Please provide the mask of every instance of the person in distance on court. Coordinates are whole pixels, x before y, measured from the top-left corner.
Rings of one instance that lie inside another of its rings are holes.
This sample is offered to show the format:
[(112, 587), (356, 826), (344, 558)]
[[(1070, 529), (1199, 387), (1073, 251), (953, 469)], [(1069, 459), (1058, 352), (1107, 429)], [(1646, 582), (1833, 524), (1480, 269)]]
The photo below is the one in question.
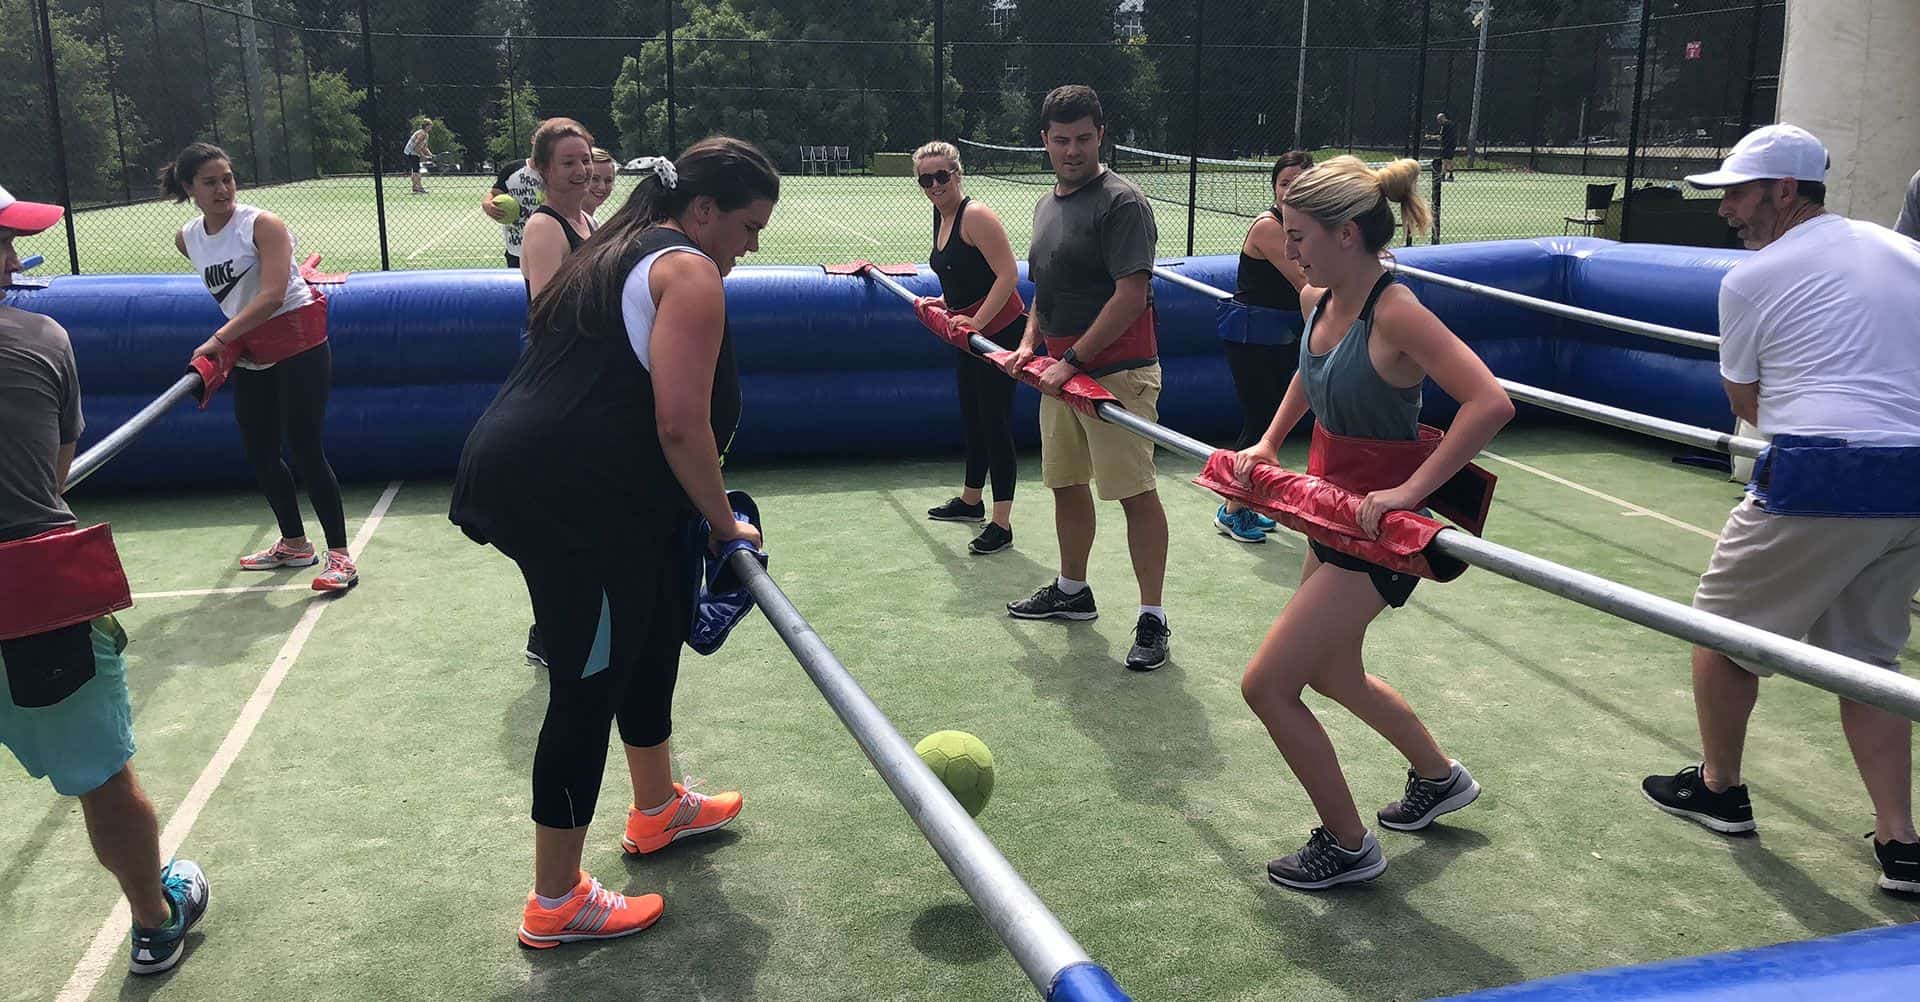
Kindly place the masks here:
[(192, 355), (216, 360), (221, 370), (232, 366), (233, 406), (248, 461), (277, 521), (281, 537), (266, 549), (240, 558), (241, 568), (254, 571), (311, 566), (321, 561), (305, 534), (292, 474), (281, 454), (290, 454), (323, 529), (327, 549), (323, 569), (311, 584), (316, 591), (341, 592), (356, 586), (360, 577), (349, 551), (340, 489), (324, 450), (324, 427), (332, 374), (332, 353), (327, 337), (327, 301), (294, 264), (295, 235), (277, 215), (240, 202), (231, 158), (218, 146), (194, 142), (159, 171), (160, 191), (176, 202), (191, 201), (201, 214), (174, 233), (174, 247), (192, 264), (227, 320)]
[[(1293, 181), (1314, 164), (1311, 153), (1293, 149), (1276, 160), (1271, 172), (1274, 203), (1253, 222), (1245, 236), (1239, 256), (1234, 297), (1218, 305), (1217, 328), (1244, 420), (1233, 449), (1244, 450), (1259, 441), (1274, 417), (1298, 367), (1298, 341), (1302, 323), (1299, 292), (1307, 285), (1303, 272), (1285, 255), (1285, 236), (1279, 207)], [(1275, 524), (1258, 512), (1232, 501), (1225, 501), (1213, 515), (1217, 531), (1241, 543), (1262, 544)]]
[[(78, 799), (95, 856), (117, 881), (132, 911), (129, 970), (138, 975), (174, 968), (185, 955), (187, 934), (205, 914), (210, 888), (201, 867), (185, 858), (162, 864), (157, 814), (130, 765), (135, 751), (124, 658), (126, 635), (107, 608), (124, 607), (127, 585), (108, 539), (88, 541), (61, 495), (84, 423), (75, 355), (65, 329), (48, 317), (0, 305), (0, 457), (0, 580), (45, 580), (49, 562), (67, 565), (66, 580), (90, 579), (100, 582), (94, 595), (75, 587), (53, 595), (39, 588), (28, 601), (8, 601), (0, 609), (0, 741), (33, 777), (47, 777), (58, 794)], [(61, 207), (17, 200), (0, 187), (0, 277), (20, 270), (14, 237), (39, 233), (61, 219)], [(90, 565), (86, 576), (71, 572), (79, 562)]]
[(403, 154), (408, 169), (412, 194), (427, 194), (423, 184), (422, 161), (434, 157), (430, 145), (430, 135), (433, 124), (432, 118), (423, 117), (405, 144)]
[(671, 161), (654, 156), (637, 161), (644, 173), (619, 212), (560, 266), (532, 304), (529, 344), (465, 443), (448, 517), (476, 542), (493, 545), (518, 564), (547, 647), (549, 699), (533, 766), (534, 880), (517, 934), (522, 945), (538, 949), (638, 933), (661, 917), (661, 896), (617, 894), (586, 874), (581, 859), (605, 767), (609, 729), (617, 722), (632, 789), (621, 848), (644, 855), (732, 822), (744, 803), (739, 793), (701, 794), (673, 781), (669, 742), (680, 649), (691, 634), (692, 602), (684, 541), (701, 517), (709, 524), (711, 550), (740, 539), (759, 547), (759, 531), (734, 517), (721, 466), (737, 426), (742, 398), (727, 321), (722, 277), (757, 244), (779, 196), (779, 175), (762, 152), (741, 140), (710, 136)]
[(1138, 186), (1107, 169), (1099, 160), (1106, 129), (1098, 94), (1085, 85), (1064, 85), (1047, 94), (1041, 109), (1042, 139), (1057, 182), (1035, 205), (1029, 263), (1036, 299), (1025, 336), (1006, 366), (1016, 373), (1044, 347), (1054, 361), (1041, 378), (1040, 422), (1043, 481), (1053, 493), (1060, 562), (1056, 579), (1006, 608), (1015, 618), (1084, 621), (1098, 617), (1093, 594), (1086, 578), (1097, 521), (1091, 482), (1102, 499), (1121, 503), (1140, 601), (1134, 641), (1123, 662), (1130, 671), (1153, 671), (1168, 662), (1171, 632), (1162, 601), (1168, 542), (1166, 514), (1158, 494), (1153, 442), (1066, 405), (1056, 394), (1074, 374), (1086, 374), (1112, 393), (1127, 411), (1154, 421), (1162, 382), (1150, 280), (1158, 235), (1152, 207)]
[[(934, 140), (913, 154), (917, 181), (934, 208), (932, 247), (928, 264), (940, 281), (941, 299), (969, 332), (982, 334), (1003, 348), (1016, 349), (1025, 333), (1027, 320), (1019, 293), (1017, 263), (1002, 222), (992, 209), (966, 195), (959, 152), (952, 144)], [(991, 473), (994, 501), (991, 519), (968, 545), (974, 554), (992, 554), (1012, 545), (1011, 513), (1017, 477), (1017, 460), (1012, 428), (1012, 409), (1016, 382), (964, 349), (955, 354), (957, 387), (965, 434), (965, 463), (962, 494), (928, 511), (931, 519), (977, 523), (988, 516), (981, 495)]]
[[(1333, 467), (1338, 453), (1379, 454), (1378, 442), (1419, 443), (1422, 384), (1429, 377), (1461, 406), (1449, 431), (1427, 451), (1403, 482), (1397, 472), (1363, 494), (1358, 528), (1374, 536), (1388, 512), (1416, 509), (1468, 464), (1515, 413), (1512, 403), (1485, 363), (1386, 270), (1379, 257), (1396, 229), (1390, 203), (1398, 203), (1409, 231), (1424, 232), (1431, 219), (1418, 190), (1420, 164), (1405, 158), (1376, 171), (1352, 156), (1341, 156), (1301, 174), (1281, 202), (1287, 253), (1311, 284), (1300, 294), (1305, 321), (1297, 372), (1264, 438), (1236, 456), (1236, 476), (1245, 483), (1256, 464), (1277, 464), (1277, 450), (1288, 432), (1310, 408), (1317, 421), (1312, 449)], [(1268, 864), (1271, 881), (1294, 889), (1313, 890), (1376, 878), (1388, 865), (1377, 840), (1361, 819), (1328, 735), (1301, 697), (1307, 686), (1342, 705), (1393, 744), (1409, 763), (1405, 794), (1376, 813), (1382, 827), (1415, 831), (1477, 799), (1481, 787), (1460, 763), (1449, 758), (1399, 692), (1364, 668), (1363, 651), (1367, 629), (1385, 608), (1404, 606), (1418, 579), (1311, 540), (1299, 584), (1254, 655), (1242, 679), (1242, 692), (1306, 792), (1320, 821), (1301, 850)]]
[[(1850, 219), (1825, 210), (1828, 151), (1815, 136), (1790, 124), (1758, 128), (1738, 142), (1719, 170), (1686, 178), (1694, 187), (1722, 191), (1719, 213), (1754, 253), (1724, 275), (1719, 293), (1720, 371), (1732, 411), (1772, 440), (1743, 499), (1730, 513), (1693, 598), (1693, 607), (1894, 671), (1913, 626), (1908, 606), (1920, 580), (1920, 444), (1920, 244), (1874, 223)], [(1754, 832), (1757, 823), (1742, 771), (1745, 735), (1765, 669), (1699, 646), (1692, 654), (1692, 682), (1704, 758), (1674, 774), (1646, 777), (1642, 791), (1658, 808), (1724, 834)], [(1920, 894), (1920, 844), (1912, 814), (1911, 722), (1905, 716), (1841, 697), (1840, 722), (1874, 810), (1873, 841), (1883, 890)]]

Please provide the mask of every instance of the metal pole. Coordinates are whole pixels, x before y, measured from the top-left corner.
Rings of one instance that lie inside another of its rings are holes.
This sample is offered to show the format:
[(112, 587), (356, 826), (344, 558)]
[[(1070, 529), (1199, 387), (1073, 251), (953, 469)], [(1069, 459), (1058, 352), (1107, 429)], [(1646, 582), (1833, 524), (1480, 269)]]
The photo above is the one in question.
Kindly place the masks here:
[(1295, 112), (1293, 126), (1293, 147), (1302, 149), (1307, 148), (1302, 136), (1305, 67), (1310, 0), (1302, 0), (1302, 10), (1297, 62)]
[[(1592, 47), (1593, 54), (1589, 100), (1583, 103), (1583, 109), (1591, 107), (1598, 111), (1597, 98), (1600, 85), (1603, 46), (1595, 43)], [(1591, 176), (1590, 160), (1591, 144), (1588, 131), (1583, 127), (1581, 138), (1582, 148), (1582, 176)], [(1604, 48), (1610, 48), (1610, 43)]]
[(666, 98), (667, 102), (666, 127), (667, 148), (662, 155), (676, 156), (678, 151), (675, 82), (674, 9), (672, 0), (663, 0), (666, 23), (665, 37), (666, 51)]
[(1193, 58), (1188, 177), (1189, 181), (1186, 246), (1186, 254), (1194, 254), (1197, 207), (1198, 147), (1200, 142), (1199, 131), (1202, 102), (1201, 97), (1203, 54), (1203, 32), (1205, 0), (1196, 0), (1193, 28)]
[[(933, 0), (933, 20), (934, 30), (933, 51), (932, 136), (936, 139), (944, 138), (945, 31), (944, 22), (945, 0)], [(753, 61), (749, 58), (749, 66)]]
[(1645, 81), (1647, 70), (1649, 37), (1651, 32), (1652, 0), (1640, 0), (1640, 26), (1626, 157), (1620, 238), (1622, 243), (1630, 241), (1633, 218), (1633, 184), (1636, 176)]
[(1467, 167), (1471, 169), (1476, 164), (1477, 137), (1483, 90), (1487, 40), (1493, 7), (1491, 0), (1474, 0), (1479, 9), (1479, 37), (1475, 70), (1474, 85), (1467, 140)]
[(912, 819), (1042, 996), (1049, 997), (1060, 974), (1068, 968), (1093, 964), (1090, 958), (914, 751), (750, 552), (735, 552), (729, 566), (742, 577), (765, 616)]
[(382, 271), (390, 270), (390, 258), (384, 197), (384, 182), (383, 147), (377, 105), (377, 83), (373, 51), (373, 44), (367, 0), (359, 0), (358, 7), (364, 58), (368, 86), (367, 91), (368, 115), (370, 130), (373, 176), (376, 198), (376, 211)]
[(1513, 305), (1578, 322), (1718, 353), (1720, 337), (1648, 322), (1613, 316), (1595, 311), (1554, 302), (1409, 266), (1389, 260), (1382, 263), (1386, 268), (1419, 280), (1500, 301)]
[[(164, 58), (166, 47), (162, 42), (157, 10), (157, 0), (148, 0), (154, 47), (152, 51), (156, 67), (159, 71), (157, 84), (163, 104), (169, 109), (177, 107), (167, 90), (166, 81), (168, 74)], [(178, 142), (178, 130), (172, 127), (178, 123), (170, 113), (167, 117), (168, 132), (166, 142), (169, 154), (183, 145)]]
[[(266, 113), (264, 86), (259, 57), (259, 50), (253, 0), (241, 0), (236, 17), (236, 41), (240, 48), (243, 87), (246, 91), (250, 139), (254, 152), (254, 171), (257, 179), (264, 180), (273, 174), (270, 143), (270, 130), (265, 121)], [(248, 79), (252, 81), (251, 87), (245, 86)]]
[(107, 68), (107, 77), (119, 163), (119, 172), (123, 190), (123, 201), (131, 203), (130, 180), (130, 171), (126, 156), (123, 127), (117, 83), (116, 61), (113, 50), (113, 33), (109, 27), (105, 9), (106, 0), (99, 0), (96, 8), (97, 22), (101, 35), (104, 56)]
[[(262, 162), (260, 154), (260, 141), (261, 133), (255, 114), (255, 97), (258, 90), (257, 79), (249, 70), (249, 65), (252, 61), (247, 58), (247, 48), (243, 39), (243, 24), (251, 25), (235, 13), (236, 45), (240, 47), (241, 67), (241, 81), (248, 126), (248, 135), (253, 171), (253, 181), (266, 181), (270, 169)], [(250, 78), (256, 82), (252, 85), (248, 84)], [(265, 117), (263, 107), (259, 117)]]
[(157, 398), (74, 460), (61, 493), (68, 492), (95, 472), (109, 460), (122, 451), (169, 409), (196, 393), (202, 385), (202, 377), (196, 371), (189, 371)]
[[(1538, 170), (1538, 154), (1543, 126), (1543, 115), (1540, 107), (1545, 86), (1535, 86), (1533, 96), (1533, 107), (1532, 111), (1533, 129), (1530, 135), (1529, 160), (1529, 170)], [(1544, 81), (1548, 79), (1548, 61), (1544, 50), (1537, 61), (1535, 81)]]
[[(1430, 545), (1439, 553), (1673, 637), (1718, 650), (1742, 662), (1768, 668), (1849, 699), (1920, 721), (1920, 681), (1788, 638), (1707, 613), (1450, 528), (1442, 528)], [(1110, 402), (1099, 406), (1100, 416), (1168, 449), (1204, 463), (1216, 452), (1213, 446), (1130, 413)], [(909, 302), (915, 298), (909, 289), (871, 270), (868, 275)], [(1000, 348), (976, 334), (969, 341), (978, 352)], [(1156, 267), (1155, 274), (1165, 277), (1172, 273)]]
[(285, 166), (284, 178), (293, 179), (292, 156), (284, 92), (284, 79), (280, 68), (281, 58), (279, 26), (271, 23), (270, 28), (273, 55), (272, 68), (280, 118)]
[[(205, 8), (196, 6), (195, 10), (199, 25), (203, 50), (204, 80), (206, 87), (210, 122), (215, 144), (220, 145), (222, 141), (218, 116), (219, 107), (214, 87), (214, 75), (205, 17)], [(157, 27), (156, 21), (156, 42), (158, 42)]]
[(81, 272), (74, 226), (74, 215), (68, 175), (67, 159), (57, 86), (57, 77), (48, 8), (52, 0), (29, 0), (36, 14), (47, 103), (47, 112), (56, 170), (57, 189), (62, 207), (72, 273), (77, 275)]
[(311, 85), (311, 71), (310, 48), (303, 30), (299, 35), (303, 68), (303, 79), (306, 99), (305, 108), (309, 146), (309, 171), (314, 176), (318, 176), (320, 172), (317, 151), (317, 141), (313, 119), (313, 101)]
[(1345, 148), (1350, 154), (1353, 147), (1353, 109), (1357, 86), (1357, 50), (1348, 49), (1348, 68), (1346, 92), (1345, 137)]
[(1422, 12), (1415, 92), (1413, 98), (1409, 136), (1406, 146), (1407, 156), (1417, 161), (1421, 158), (1423, 138), (1422, 131), (1422, 118), (1424, 106), (1428, 48), (1433, 0), (1422, 0)]
[(1432, 218), (1430, 244), (1436, 244), (1440, 243), (1443, 182), (1444, 173), (1441, 169), (1432, 171), (1431, 194), (1431, 212)]
[[(506, 159), (510, 161), (519, 148), (519, 138), (517, 109), (517, 67), (515, 60), (513, 45), (513, 35), (510, 29), (506, 36), (506, 47), (509, 81), (508, 99), (509, 111), (509, 132)], [(644, 116), (636, 118), (636, 133), (644, 123)], [(636, 94), (641, 89), (636, 74)]]
[(1753, 18), (1750, 30), (1750, 41), (1745, 90), (1743, 96), (1741, 117), (1740, 136), (1744, 137), (1751, 130), (1754, 117), (1755, 87), (1760, 49), (1760, 38), (1763, 19), (1763, 0), (1753, 0), (1752, 10)]
[(1723, 433), (1603, 404), (1503, 379), (1499, 381), (1513, 400), (1580, 417), (1621, 429), (1738, 457), (1756, 458), (1769, 443), (1761, 440)]

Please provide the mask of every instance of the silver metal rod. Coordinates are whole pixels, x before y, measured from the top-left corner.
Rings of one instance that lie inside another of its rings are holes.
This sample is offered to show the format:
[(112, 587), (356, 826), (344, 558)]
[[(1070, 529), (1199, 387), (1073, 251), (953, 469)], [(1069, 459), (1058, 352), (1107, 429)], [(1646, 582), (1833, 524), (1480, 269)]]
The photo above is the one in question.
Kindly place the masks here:
[(734, 553), (729, 565), (742, 577), (762, 611), (908, 813), (1040, 993), (1045, 998), (1058, 974), (1071, 965), (1091, 962), (1084, 951), (924, 763), (752, 555), (744, 551)]
[(202, 378), (198, 373), (191, 371), (181, 377), (161, 395), (77, 458), (71, 466), (62, 493), (66, 492), (90, 476), (109, 460), (121, 452), (168, 410), (181, 401), (190, 397), (201, 388)]
[(1741, 662), (1770, 669), (1850, 699), (1920, 721), (1920, 680), (1708, 613), (1452, 529), (1446, 529), (1436, 537), (1434, 545), (1440, 552), (1494, 573), (1683, 640), (1721, 652)]
[(1382, 262), (1388, 269), (1416, 279), (1493, 299), (1551, 315), (1609, 329), (1717, 352), (1720, 342), (1719, 337), (1668, 326), (1630, 319), (1554, 302), (1409, 266), (1389, 260)]
[(1756, 458), (1767, 445), (1765, 441), (1733, 435), (1586, 400), (1501, 378), (1500, 383), (1512, 399), (1627, 430), (1740, 457)]
[[(1443, 528), (1432, 543), (1439, 552), (1500, 575), (1683, 640), (1721, 652), (1740, 661), (1766, 668), (1848, 698), (1920, 721), (1920, 680), (1717, 616), (1451, 528)], [(1101, 416), (1180, 453), (1205, 461), (1214, 451), (1199, 441), (1109, 405), (1101, 405)], [(895, 283), (887, 282), (910, 300), (913, 295)]]
[(1157, 266), (1152, 269), (1152, 275), (1168, 282), (1216, 299), (1232, 299), (1232, 293), (1226, 291), (1189, 277), (1164, 266)]

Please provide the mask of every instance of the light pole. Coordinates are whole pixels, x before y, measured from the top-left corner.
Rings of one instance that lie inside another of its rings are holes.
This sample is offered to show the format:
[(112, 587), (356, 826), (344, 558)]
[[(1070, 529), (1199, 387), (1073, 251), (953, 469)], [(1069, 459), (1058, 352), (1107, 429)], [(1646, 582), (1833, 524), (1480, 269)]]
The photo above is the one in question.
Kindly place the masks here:
[(1296, 82), (1296, 98), (1293, 128), (1293, 147), (1298, 148), (1306, 148), (1302, 135), (1305, 65), (1308, 23), (1310, 0), (1302, 0), (1302, 14), (1299, 40)]
[(1477, 146), (1477, 134), (1482, 99), (1487, 39), (1492, 10), (1492, 0), (1470, 0), (1467, 10), (1479, 32), (1472, 102), (1467, 139), (1467, 165), (1470, 169), (1475, 165)]

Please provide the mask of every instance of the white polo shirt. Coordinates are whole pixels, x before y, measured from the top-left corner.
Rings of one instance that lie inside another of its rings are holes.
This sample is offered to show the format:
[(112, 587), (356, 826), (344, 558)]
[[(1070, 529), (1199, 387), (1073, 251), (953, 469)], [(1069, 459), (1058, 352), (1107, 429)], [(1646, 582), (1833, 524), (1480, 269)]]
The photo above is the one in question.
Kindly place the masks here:
[(1879, 225), (1828, 213), (1798, 225), (1733, 268), (1723, 279), (1719, 296), (1721, 374), (1728, 382), (1759, 385), (1757, 425), (1763, 434), (1835, 435), (1857, 443), (1920, 445), (1920, 244)]

